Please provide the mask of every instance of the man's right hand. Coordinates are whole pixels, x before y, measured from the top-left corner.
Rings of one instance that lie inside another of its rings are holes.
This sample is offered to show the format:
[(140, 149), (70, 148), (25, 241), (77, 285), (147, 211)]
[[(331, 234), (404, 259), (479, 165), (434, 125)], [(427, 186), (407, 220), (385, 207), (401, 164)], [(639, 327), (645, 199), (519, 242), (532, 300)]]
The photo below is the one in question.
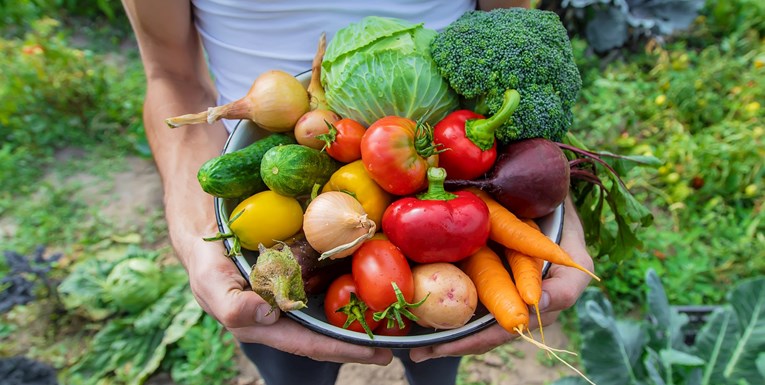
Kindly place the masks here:
[(287, 352), (322, 361), (363, 363), (368, 364), (386, 365), (392, 361), (392, 352), (387, 349), (379, 349), (346, 343), (336, 339), (313, 332), (287, 317), (281, 317), (278, 308), (269, 313), (271, 306), (247, 287), (247, 283), (232, 261), (224, 255), (224, 250), (220, 242), (209, 242), (199, 239), (196, 245), (186, 250), (195, 250), (194, 262), (188, 265), (191, 288), (197, 300), (206, 312), (217, 319), (238, 341), (263, 344)]

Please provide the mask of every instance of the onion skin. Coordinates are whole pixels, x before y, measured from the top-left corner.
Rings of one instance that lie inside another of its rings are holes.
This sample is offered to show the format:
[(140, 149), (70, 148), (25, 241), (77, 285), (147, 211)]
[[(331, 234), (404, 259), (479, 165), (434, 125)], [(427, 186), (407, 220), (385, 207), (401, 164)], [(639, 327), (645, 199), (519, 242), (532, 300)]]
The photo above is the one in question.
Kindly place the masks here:
[(456, 188), (475, 187), (487, 192), (501, 204), (519, 217), (528, 218), (538, 218), (551, 213), (563, 202), (568, 193), (570, 185), (570, 167), (566, 156), (557, 144), (546, 139), (534, 138), (511, 143), (500, 149), (496, 162), (485, 179), (475, 180), (447, 180), (444, 185), (450, 189)]
[(367, 240), (373, 236), (377, 227), (374, 221), (370, 220), (359, 202), (347, 193), (336, 191), (328, 191), (320, 194), (313, 199), (306, 209), (303, 224), (303, 232), (308, 243), (316, 250), (322, 253), (320, 260), (327, 258), (336, 259), (349, 256)]
[(256, 78), (248, 92), (243, 98), (224, 105), (210, 108), (205, 112), (174, 117), (165, 120), (166, 124), (172, 128), (190, 124), (211, 123), (221, 119), (249, 119), (264, 129), (273, 132), (286, 132), (292, 130), (302, 115), (309, 111), (309, 96), (305, 87), (293, 76), (283, 71), (277, 70), (271, 70), (263, 73)]

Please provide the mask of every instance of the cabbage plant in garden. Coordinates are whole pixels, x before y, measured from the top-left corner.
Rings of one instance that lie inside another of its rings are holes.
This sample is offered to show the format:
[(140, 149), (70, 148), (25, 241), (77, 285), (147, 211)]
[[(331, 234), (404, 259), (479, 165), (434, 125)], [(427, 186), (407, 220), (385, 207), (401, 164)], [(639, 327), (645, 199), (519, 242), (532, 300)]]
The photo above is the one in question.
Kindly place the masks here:
[[(599, 290), (589, 289), (576, 305), (581, 339), (581, 360), (589, 378), (599, 385), (658, 385), (681, 384), (718, 385), (752, 385), (765, 383), (765, 276), (759, 276), (741, 281), (727, 293), (727, 303), (718, 307), (705, 318), (700, 329), (689, 336), (685, 331), (692, 327), (688, 315), (671, 306), (658, 276), (652, 269), (646, 273), (647, 294), (646, 299), (647, 316), (641, 320), (615, 318), (611, 304)], [(570, 385), (587, 383), (578, 377), (567, 377), (557, 381), (552, 385)]]

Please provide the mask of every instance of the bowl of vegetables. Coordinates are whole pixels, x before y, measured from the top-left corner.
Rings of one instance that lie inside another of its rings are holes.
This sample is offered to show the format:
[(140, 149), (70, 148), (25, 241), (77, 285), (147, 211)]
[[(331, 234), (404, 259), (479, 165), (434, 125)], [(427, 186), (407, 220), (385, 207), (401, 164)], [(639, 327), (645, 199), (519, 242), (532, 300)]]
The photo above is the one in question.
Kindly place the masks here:
[[(492, 102), (476, 93), (472, 101), (486, 101), (487, 111), (479, 104), (463, 104), (459, 84), (445, 79), (443, 67), (457, 59), (431, 52), (430, 42), (438, 42), (436, 32), (402, 20), (370, 17), (338, 31), (328, 47), (322, 35), (311, 70), (295, 76), (274, 69), (258, 76), (242, 99), (195, 114), (166, 119), (170, 127), (228, 119), (240, 120), (220, 155), (202, 165), (197, 176), (203, 190), (214, 196), (219, 233), (206, 240), (223, 241), (232, 259), (254, 291), (274, 307), (311, 330), (356, 344), (394, 348), (408, 348), (456, 340), (497, 323), (508, 331), (522, 333), (529, 324), (529, 307), (535, 308), (541, 296), (541, 280), (551, 263), (591, 272), (576, 264), (559, 246), (563, 224), (563, 201), (568, 192), (571, 165), (555, 139), (556, 131), (539, 131), (536, 118), (557, 117), (551, 127), (567, 121), (564, 103), (528, 104), (531, 99), (510, 88), (494, 89)], [(499, 16), (502, 24), (521, 31), (525, 28), (514, 11), (506, 14), (469, 14), (464, 22), (471, 26), (471, 16)], [(464, 77), (479, 78), (488, 72), (463, 65)], [(554, 88), (531, 86), (537, 97), (554, 96)], [(459, 38), (443, 41), (448, 45), (463, 40)]]
[[(285, 312), (286, 316), (295, 320), (311, 330), (348, 342), (371, 346), (395, 348), (410, 348), (455, 340), (481, 330), (495, 323), (495, 318), (479, 301), (466, 321), (457, 322), (462, 326), (445, 328), (427, 327), (406, 320), (405, 328), (399, 329), (395, 323), (388, 325), (385, 319), (379, 322), (371, 321), (376, 331), (371, 335), (359, 328), (348, 328), (329, 318), (333, 315), (324, 308), (333, 305), (328, 302), (336, 299), (328, 294), (331, 284), (340, 285), (340, 281), (349, 277), (351, 272), (351, 258), (327, 259), (320, 260), (321, 254), (306, 241), (304, 229), (300, 229), (295, 236), (287, 237), (284, 242), (301, 266), (303, 283), (307, 294), (306, 307)], [(281, 143), (281, 137), (244, 118), (237, 125), (224, 147), (223, 154), (232, 154), (265, 139), (273, 141), (269, 146), (275, 146), (294, 143), (289, 139)], [(242, 243), (237, 238), (222, 239), (228, 251), (237, 250), (231, 254), (233, 261), (244, 277), (250, 280), (261, 251), (256, 245)], [(557, 244), (561, 239), (563, 220), (563, 206), (559, 205), (553, 212), (534, 220), (541, 233)], [(242, 204), (242, 199), (215, 197), (215, 208), (220, 234), (232, 234), (232, 214), (236, 207)], [(274, 215), (263, 215), (262, 220), (269, 223), (256, 225), (273, 229), (281, 225), (277, 222), (290, 221), (282, 218), (271, 224), (269, 216), (278, 217), (285, 214), (276, 212)], [(300, 206), (292, 209), (293, 215), (302, 215), (310, 197), (303, 197)], [(311, 70), (295, 76), (307, 88), (311, 78)], [(272, 200), (267, 204), (272, 207), (282, 204), (276, 200)], [(380, 231), (371, 241), (388, 242), (380, 239)], [(458, 315), (444, 314), (447, 321), (451, 318)], [(384, 328), (383, 324), (393, 327), (378, 334)], [(419, 264), (409, 261), (413, 267), (426, 264)], [(293, 228), (284, 233), (296, 233)], [(544, 273), (550, 264), (545, 262)]]

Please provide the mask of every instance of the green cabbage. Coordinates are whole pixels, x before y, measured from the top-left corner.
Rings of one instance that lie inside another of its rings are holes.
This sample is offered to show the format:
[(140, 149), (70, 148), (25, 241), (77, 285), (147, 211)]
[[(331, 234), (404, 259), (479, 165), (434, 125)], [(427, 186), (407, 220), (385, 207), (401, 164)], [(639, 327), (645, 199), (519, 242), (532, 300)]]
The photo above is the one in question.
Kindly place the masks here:
[(458, 97), (442, 77), (430, 55), (430, 44), (438, 32), (423, 27), (422, 23), (414, 24), (399, 19), (370, 16), (339, 30), (327, 47), (322, 64), (321, 78), (329, 107), (342, 116), (356, 120), (367, 127), (381, 117), (394, 115), (434, 124), (458, 107)]
[(144, 258), (129, 258), (118, 263), (107, 276), (105, 284), (105, 295), (121, 310), (132, 312), (139, 312), (157, 300), (163, 293), (162, 271), (155, 261)]

